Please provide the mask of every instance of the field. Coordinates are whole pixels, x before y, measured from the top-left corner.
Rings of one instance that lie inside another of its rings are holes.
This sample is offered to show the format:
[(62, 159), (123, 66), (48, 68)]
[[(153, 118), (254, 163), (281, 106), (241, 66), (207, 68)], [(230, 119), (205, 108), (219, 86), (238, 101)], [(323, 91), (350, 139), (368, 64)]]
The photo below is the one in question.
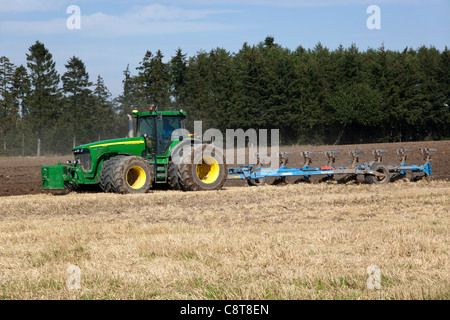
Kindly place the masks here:
[[(315, 184), (293, 183), (251, 188), (243, 182), (228, 182), (221, 191), (187, 193), (160, 189), (144, 195), (122, 195), (95, 193), (45, 194), (39, 189), (40, 165), (71, 159), (67, 157), (0, 159), (0, 231), (0, 298), (7, 299), (450, 299), (450, 189), (448, 161), (450, 142), (427, 142), (412, 144), (341, 146), (330, 148), (337, 150), (365, 148), (364, 161), (373, 158), (367, 151), (374, 147), (388, 149), (387, 162), (394, 164), (398, 157), (392, 150), (399, 147), (415, 148), (409, 159), (418, 164), (417, 146), (440, 149), (433, 157), (433, 181), (405, 182), (401, 180), (388, 185), (338, 184), (334, 182)], [(371, 290), (366, 283), (369, 277), (367, 270), (372, 264), (379, 268), (380, 288)], [(74, 276), (71, 265), (79, 267), (80, 289), (71, 289), (66, 282)], [(308, 150), (315, 151), (326, 150), (326, 147), (288, 147), (281, 150), (292, 151)], [(340, 155), (337, 165), (346, 164), (349, 160), (347, 155)], [(292, 155), (289, 165), (300, 166), (301, 160)], [(314, 165), (326, 160), (323, 155), (315, 155)]]

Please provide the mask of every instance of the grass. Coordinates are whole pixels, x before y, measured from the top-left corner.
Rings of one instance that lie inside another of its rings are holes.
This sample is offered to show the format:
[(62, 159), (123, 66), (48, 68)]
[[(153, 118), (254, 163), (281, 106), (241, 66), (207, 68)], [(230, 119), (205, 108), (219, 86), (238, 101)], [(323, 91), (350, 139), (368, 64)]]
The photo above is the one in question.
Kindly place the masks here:
[[(384, 186), (322, 183), (314, 185), (300, 184), (283, 186), (245, 187), (228, 187), (221, 191), (187, 193), (171, 191), (159, 191), (143, 195), (87, 194), (17, 196), (0, 198), (0, 299), (450, 299), (450, 182), (434, 181), (430, 183), (395, 183)], [(378, 265), (381, 271), (381, 290), (370, 290), (366, 287), (367, 269), (371, 265)], [(69, 265), (77, 265), (81, 271), (81, 290), (69, 290), (66, 285)]]

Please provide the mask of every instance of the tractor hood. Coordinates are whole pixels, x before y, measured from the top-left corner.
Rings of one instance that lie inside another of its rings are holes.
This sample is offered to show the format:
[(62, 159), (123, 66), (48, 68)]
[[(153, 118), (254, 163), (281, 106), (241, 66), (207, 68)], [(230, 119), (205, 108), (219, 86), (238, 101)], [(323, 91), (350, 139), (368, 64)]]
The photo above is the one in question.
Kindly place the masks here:
[(143, 150), (145, 150), (145, 141), (143, 137), (137, 137), (133, 138), (123, 138), (96, 142), (75, 147), (73, 150), (74, 154), (81, 153), (96, 153), (97, 157), (101, 155), (106, 153), (129, 154), (133, 154), (141, 156)]
[(108, 140), (100, 141), (83, 145), (78, 146), (74, 148), (74, 150), (79, 149), (86, 149), (112, 147), (119, 145), (122, 147), (124, 145), (140, 145), (145, 143), (144, 138), (140, 137), (136, 137), (138, 138), (124, 138)]

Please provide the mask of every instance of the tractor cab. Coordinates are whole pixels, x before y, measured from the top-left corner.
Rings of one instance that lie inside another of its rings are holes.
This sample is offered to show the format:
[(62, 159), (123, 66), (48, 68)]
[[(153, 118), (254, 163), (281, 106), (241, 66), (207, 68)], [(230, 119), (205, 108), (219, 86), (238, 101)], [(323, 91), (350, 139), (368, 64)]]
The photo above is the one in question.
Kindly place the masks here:
[(140, 113), (136, 111), (133, 111), (133, 117), (136, 118), (136, 137), (144, 137), (146, 144), (146, 150), (148, 155), (156, 154), (158, 156), (167, 156), (170, 147), (172, 143), (172, 132), (178, 129), (184, 129), (184, 121), (186, 117), (186, 113), (181, 110), (179, 111), (164, 111), (156, 112), (151, 109), (150, 112), (146, 112)]

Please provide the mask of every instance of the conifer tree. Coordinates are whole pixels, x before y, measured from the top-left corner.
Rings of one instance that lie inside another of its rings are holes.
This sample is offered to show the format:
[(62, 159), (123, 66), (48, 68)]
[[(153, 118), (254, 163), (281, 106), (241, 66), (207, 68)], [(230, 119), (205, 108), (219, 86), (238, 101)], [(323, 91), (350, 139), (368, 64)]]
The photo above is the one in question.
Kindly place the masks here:
[(139, 72), (136, 79), (139, 89), (140, 96), (142, 97), (143, 101), (146, 105), (154, 105), (155, 107), (168, 108), (170, 105), (170, 98), (169, 94), (170, 88), (170, 78), (168, 70), (168, 65), (162, 61), (163, 57), (162, 53), (159, 49), (154, 56), (150, 51), (147, 51), (140, 65), (137, 69)]
[(56, 70), (52, 55), (42, 42), (36, 41), (36, 43), (29, 47), (29, 54), (27, 54), (27, 64), (31, 81), (31, 91), (30, 91), (27, 116), (27, 122), (31, 127), (33, 133), (37, 140), (37, 156), (40, 157), (41, 153), (41, 144), (45, 131), (55, 126), (54, 122), (61, 114), (61, 101), (62, 95), (59, 87), (60, 77)]
[(85, 65), (82, 60), (74, 56), (73, 55), (65, 66), (67, 70), (62, 76), (63, 88), (63, 92), (65, 93), (64, 106), (64, 119), (70, 129), (73, 139), (73, 147), (77, 146), (77, 137), (82, 137), (86, 139), (89, 135), (88, 131), (91, 127), (90, 123), (95, 120), (93, 116), (93, 111), (90, 105), (92, 101), (91, 96), (92, 92), (89, 87), (93, 85), (89, 80), (89, 74), (87, 73)]
[(12, 92), (13, 78), (15, 67), (6, 56), (2, 56), (0, 59), (0, 133), (2, 137), (3, 141), (3, 149), (6, 150), (7, 148), (7, 137), (6, 139), (7, 132), (11, 130), (15, 126), (18, 116), (18, 110), (17, 106), (14, 102), (14, 98)]

